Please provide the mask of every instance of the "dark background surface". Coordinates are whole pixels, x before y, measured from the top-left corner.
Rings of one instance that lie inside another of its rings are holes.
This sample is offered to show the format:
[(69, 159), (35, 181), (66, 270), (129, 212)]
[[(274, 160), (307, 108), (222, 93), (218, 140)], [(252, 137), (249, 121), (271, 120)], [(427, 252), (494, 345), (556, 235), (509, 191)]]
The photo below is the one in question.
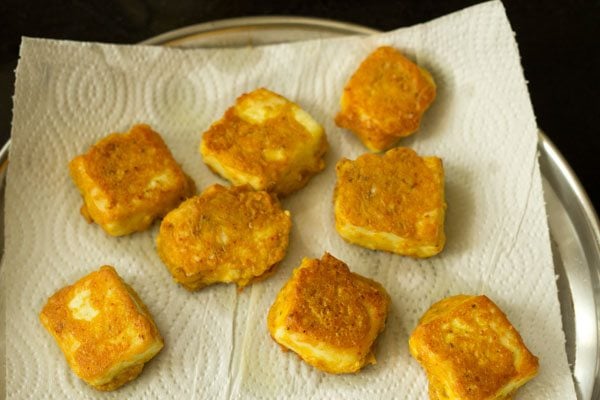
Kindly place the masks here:
[[(382, 30), (389, 30), (426, 21), (479, 2), (463, 0), (441, 1), (428, 0), (380, 1), (324, 1), (316, 2), (293, 0), (275, 2), (260, 0), (252, 2), (248, 1), (183, 0), (179, 1), (155, 0), (32, 1), (0, 0), (0, 140), (3, 144), (9, 138), (14, 79), (20, 36), (25, 36), (118, 43), (135, 43), (164, 32), (192, 24), (234, 17), (268, 15), (289, 15), (327, 18), (355, 23)], [(600, 69), (600, 1), (548, 1), (506, 0), (504, 4), (518, 42), (525, 74), (539, 126), (558, 147), (582, 182), (596, 209), (600, 211), (600, 107), (598, 82)]]

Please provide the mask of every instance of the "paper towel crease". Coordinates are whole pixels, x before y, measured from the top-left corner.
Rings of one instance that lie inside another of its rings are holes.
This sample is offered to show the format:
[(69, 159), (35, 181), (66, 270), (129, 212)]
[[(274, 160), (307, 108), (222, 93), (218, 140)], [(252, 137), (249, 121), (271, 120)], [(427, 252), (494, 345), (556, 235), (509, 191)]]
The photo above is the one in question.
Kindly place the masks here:
[[(5, 206), (5, 252), (1, 269), (5, 285), (6, 389), (11, 398), (53, 398), (332, 399), (428, 399), (426, 375), (408, 353), (408, 337), (427, 308), (442, 297), (460, 293), (485, 293), (504, 309), (533, 353), (540, 357), (540, 374), (517, 394), (517, 399), (576, 398), (567, 361), (536, 151), (537, 129), (512, 31), (500, 2), (489, 2), (419, 25), (368, 37), (349, 37), (258, 47), (186, 50), (145, 46), (125, 46), (25, 38), (22, 42), (14, 102), (14, 114)], [(327, 167), (303, 189), (282, 200), (294, 220), (289, 251), (273, 276), (240, 292), (230, 285), (216, 285), (191, 294), (175, 284), (157, 255), (154, 242), (159, 227), (121, 238), (109, 237), (96, 225), (86, 223), (79, 213), (81, 199), (68, 174), (67, 162), (110, 132), (125, 131), (135, 123), (146, 122), (157, 130), (199, 189), (221, 180), (207, 169), (198, 152), (200, 136), (242, 93), (264, 86), (295, 101), (324, 126), (331, 148), (326, 157)], [(393, 45), (430, 70), (438, 86), (438, 98), (425, 116), (419, 133), (400, 142), (422, 154), (442, 157), (446, 173), (447, 248), (435, 258), (417, 260), (349, 245), (335, 232), (331, 199), (335, 182), (335, 163), (342, 157), (353, 159), (367, 151), (353, 135), (333, 124), (344, 84), (363, 59), (378, 45)], [(393, 298), (387, 325), (376, 344), (377, 364), (351, 375), (331, 376), (306, 365), (293, 352), (282, 352), (266, 331), (266, 314), (276, 295), (303, 257), (319, 257), (326, 251), (346, 262), (352, 270), (381, 282)], [(137, 379), (114, 393), (96, 393), (71, 373), (58, 347), (36, 317), (49, 295), (104, 264), (112, 264), (147, 304), (165, 340), (165, 347)]]

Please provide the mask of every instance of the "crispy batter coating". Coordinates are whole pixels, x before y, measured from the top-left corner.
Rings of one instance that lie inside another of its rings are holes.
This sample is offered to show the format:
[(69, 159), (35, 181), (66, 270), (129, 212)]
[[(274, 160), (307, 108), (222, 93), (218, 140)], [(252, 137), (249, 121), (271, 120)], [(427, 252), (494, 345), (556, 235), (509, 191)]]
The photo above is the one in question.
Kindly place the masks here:
[(367, 148), (373, 151), (380, 151), (388, 149), (402, 137), (410, 135), (418, 129), (423, 114), (436, 97), (436, 87), (432, 77), (427, 71), (419, 67), (391, 46), (378, 47), (364, 60), (345, 86), (341, 101), (341, 110), (337, 115), (335, 121), (337, 125), (355, 133)]
[(213, 124), (202, 136), (200, 151), (206, 164), (215, 172), (236, 185), (248, 184), (256, 190), (264, 190), (282, 195), (287, 195), (305, 186), (310, 178), (324, 169), (325, 163), (323, 159), (328, 147), (324, 130), (311, 116), (294, 103), (281, 96), (266, 89), (262, 88), (240, 96), (233, 107), (229, 108), (221, 119)]
[(113, 267), (104, 265), (97, 271), (91, 273), (70, 286), (63, 288), (49, 298), (39, 316), (43, 325), (55, 338), (73, 372), (97, 390), (108, 391), (116, 389), (137, 377), (141, 372), (145, 363), (154, 357), (163, 348), (163, 340), (149, 312), (134, 290), (121, 279)]
[(284, 348), (294, 351), (307, 363), (323, 371), (336, 374), (356, 372), (366, 365), (375, 363), (372, 347), (377, 336), (384, 328), (390, 301), (389, 295), (380, 284), (372, 280), (351, 272), (346, 264), (327, 253), (320, 260), (305, 258), (279, 293), (268, 314), (267, 325), (272, 338)]
[(93, 145), (86, 154), (75, 157), (69, 164), (70, 173), (83, 198), (84, 203), (80, 213), (90, 222), (96, 222), (111, 236), (119, 236), (147, 229), (155, 219), (163, 216), (195, 191), (194, 183), (182, 170), (158, 133), (154, 132), (148, 125), (141, 124), (133, 126), (128, 133), (113, 133)]
[(429, 379), (429, 392), (431, 400), (495, 400), (510, 399), (516, 390), (536, 375), (538, 368), (538, 360), (525, 346), (520, 335), (508, 320), (505, 314), (486, 296), (456, 295), (434, 304), (424, 315), (409, 339), (410, 352), (426, 371)]
[(284, 211), (276, 197), (264, 191), (255, 191), (247, 185), (227, 188), (216, 184), (209, 187), (200, 195), (189, 199), (172, 211), (163, 219), (157, 239), (158, 253), (176, 281), (189, 290), (195, 290), (217, 282), (234, 282), (241, 288), (270, 272), (278, 262), (284, 258), (288, 247), (291, 219), (288, 211)]
[(367, 248), (390, 251), (398, 254), (419, 257), (429, 257), (441, 252), (445, 243), (445, 236), (443, 228), (446, 204), (444, 198), (444, 173), (441, 159), (434, 157), (419, 157), (412, 149), (399, 147), (387, 151), (384, 155), (364, 154), (353, 161), (345, 159), (340, 160), (336, 166), (337, 182), (334, 194), (334, 211), (337, 231), (347, 241)]

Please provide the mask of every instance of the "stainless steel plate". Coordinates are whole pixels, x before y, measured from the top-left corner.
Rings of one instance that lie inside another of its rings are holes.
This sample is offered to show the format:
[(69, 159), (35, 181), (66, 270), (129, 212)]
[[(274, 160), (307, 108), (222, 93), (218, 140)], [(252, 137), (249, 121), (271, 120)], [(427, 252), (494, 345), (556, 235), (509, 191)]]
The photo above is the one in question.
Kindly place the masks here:
[[(555, 267), (557, 275), (563, 322), (567, 341), (566, 348), (579, 399), (586, 400), (600, 397), (599, 367), (600, 275), (600, 230), (597, 216), (583, 188), (562, 155), (544, 134), (540, 132), (538, 145), (548, 219), (552, 241)], [(217, 21), (195, 25), (169, 32), (147, 40), (143, 44), (176, 46), (188, 48), (207, 47), (236, 47), (332, 37), (351, 34), (374, 34), (376, 30), (352, 24), (320, 19), (292, 17), (252, 17)], [(4, 185), (9, 146), (8, 142), (0, 151), (0, 203), (4, 206)], [(0, 213), (0, 249), (4, 249), (3, 216)]]

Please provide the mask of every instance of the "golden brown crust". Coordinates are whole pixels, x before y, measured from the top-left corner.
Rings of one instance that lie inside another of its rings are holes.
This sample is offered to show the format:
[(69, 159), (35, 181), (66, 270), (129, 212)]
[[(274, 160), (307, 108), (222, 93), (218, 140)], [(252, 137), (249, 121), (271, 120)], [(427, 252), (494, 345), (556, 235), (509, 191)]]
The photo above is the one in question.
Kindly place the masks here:
[(378, 48), (364, 60), (345, 86), (341, 101), (341, 110), (336, 117), (335, 121), (338, 126), (348, 129), (355, 133), (368, 148), (374, 151), (385, 150), (394, 144), (399, 138), (410, 135), (418, 129), (423, 114), (436, 97), (436, 87), (430, 74), (405, 57), (397, 50), (388, 46)]
[(345, 159), (340, 160), (336, 165), (337, 179), (334, 195), (334, 210), (337, 230), (343, 238), (353, 243), (369, 248), (389, 251), (404, 255), (427, 257), (437, 254), (442, 250), (445, 243), (443, 224), (446, 206), (444, 198), (444, 178), (442, 160), (436, 157), (420, 157), (410, 148), (393, 148), (383, 155), (365, 154), (353, 161)]
[(152, 130), (147, 124), (134, 125), (126, 134), (112, 133), (91, 147), (86, 154), (75, 157), (69, 164), (71, 176), (82, 195), (84, 202), (81, 213), (87, 220), (97, 222), (109, 235), (120, 236), (148, 228), (155, 219), (163, 216), (182, 201), (194, 193), (195, 186), (191, 178), (184, 173), (173, 157), (160, 135)]
[(215, 172), (237, 185), (249, 184), (256, 190), (264, 190), (282, 195), (286, 195), (304, 186), (312, 176), (324, 169), (325, 165), (323, 158), (328, 146), (323, 128), (297, 105), (281, 96), (266, 89), (262, 88), (249, 93), (244, 94), (237, 99), (235, 105), (227, 110), (222, 118), (216, 122), (203, 134), (200, 151), (206, 164)]
[(280, 292), (269, 312), (267, 322), (272, 338), (283, 347), (294, 351), (309, 364), (330, 373), (343, 373), (356, 372), (367, 364), (375, 362), (372, 350), (373, 343), (385, 325), (390, 299), (385, 290), (379, 283), (351, 272), (343, 262), (326, 253), (321, 260), (313, 259), (304, 259), (300, 267), (295, 270), (292, 277)]
[(177, 282), (192, 291), (217, 282), (234, 282), (240, 287), (245, 286), (271, 270), (286, 254), (291, 226), (291, 219), (288, 211), (284, 211), (276, 197), (264, 191), (255, 192), (250, 186), (236, 186), (228, 188), (216, 184), (207, 188), (201, 195), (188, 199), (163, 219), (157, 239), (157, 248), (161, 258)]
[(538, 369), (538, 360), (525, 346), (520, 335), (510, 323), (504, 313), (486, 296), (472, 296), (460, 295), (445, 299), (435, 304), (427, 311), (410, 337), (409, 344), (411, 353), (422, 365), (429, 377), (431, 398), (455, 400), (461, 399), (467, 400), (508, 399), (517, 389), (535, 376)]
[(103, 391), (112, 391), (117, 389), (127, 383), (133, 380), (139, 376), (143, 370), (144, 364), (135, 364), (130, 367), (125, 369), (113, 378), (112, 380), (105, 384), (97, 385), (93, 386), (96, 390)]
[(163, 340), (151, 316), (135, 291), (122, 280), (112, 266), (103, 266), (97, 271), (91, 273), (75, 283), (60, 290), (49, 298), (40, 315), (40, 319), (45, 328), (53, 335), (64, 354), (73, 372), (87, 383), (99, 390), (113, 390), (134, 379), (141, 373), (144, 364), (157, 354), (163, 346)]

